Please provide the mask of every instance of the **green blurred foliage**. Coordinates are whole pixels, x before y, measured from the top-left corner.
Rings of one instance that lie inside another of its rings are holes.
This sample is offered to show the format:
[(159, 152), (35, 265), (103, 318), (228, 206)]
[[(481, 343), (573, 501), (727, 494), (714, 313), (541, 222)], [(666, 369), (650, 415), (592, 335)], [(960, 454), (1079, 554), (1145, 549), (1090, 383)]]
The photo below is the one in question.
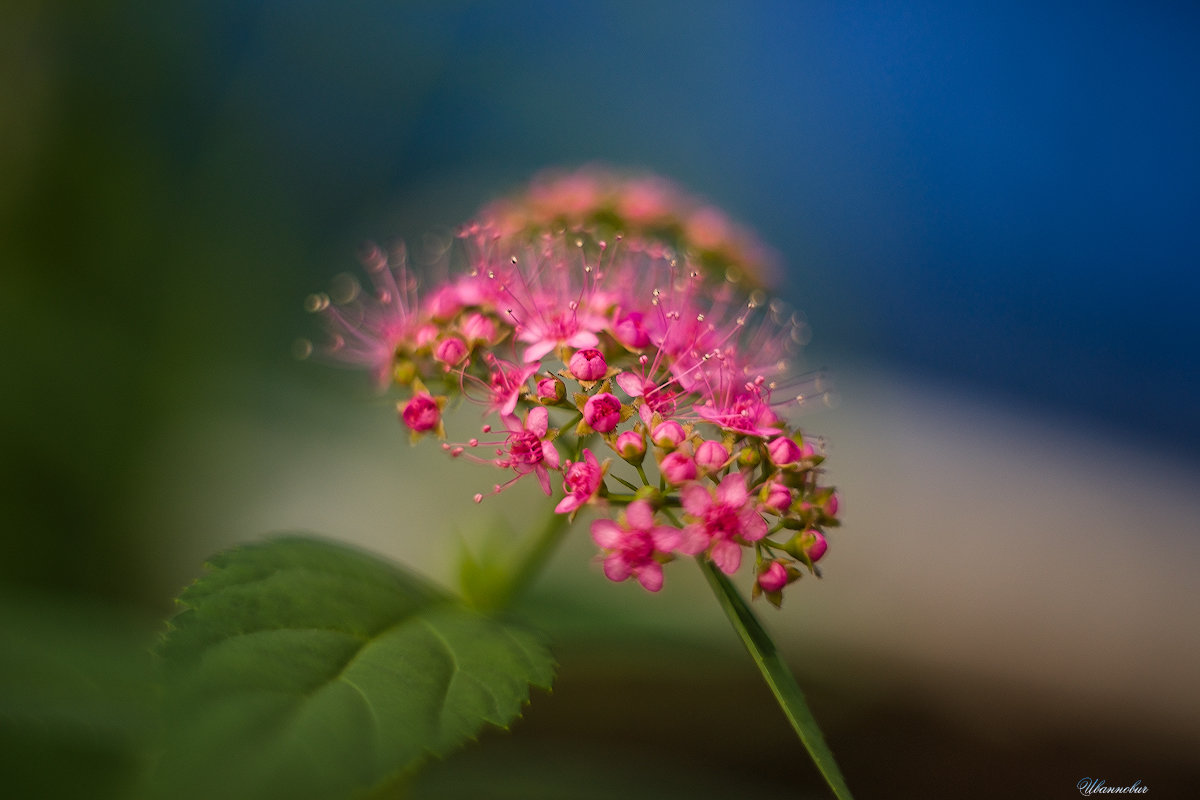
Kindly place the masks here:
[[(303, 297), (353, 261), (363, 221), (379, 206), (390, 176), (360, 159), (358, 171), (333, 172), (314, 149), (303, 120), (282, 119), (272, 101), (280, 73), (311, 72), (312, 91), (330, 94), (355, 84), (386, 92), (399, 107), (418, 102), (436, 61), (425, 48), (392, 47), (380, 37), (355, 41), (370, 26), (365, 18), (352, 27), (333, 9), (294, 16), (254, 4), (16, 2), (0, 10), (0, 256), (6, 278), (0, 309), (9, 353), (0, 408), (0, 483), (7, 530), (0, 553), (0, 579), (161, 605), (166, 588), (138, 552), (147, 540), (172, 533), (143, 529), (139, 514), (149, 502), (138, 476), (139, 458), (175, 422), (203, 415), (212, 404), (255, 405), (253, 387), (233, 398), (224, 376), (287, 366), (292, 340), (312, 326), (300, 310)], [(246, 36), (258, 38), (263, 58), (228, 53)], [(410, 62), (408, 69), (379, 69), (381, 60)], [(389, 132), (399, 133), (409, 117), (397, 113)], [(323, 25), (327, 36), (314, 40), (311, 26)], [(393, 75), (391, 86), (366, 78)]]

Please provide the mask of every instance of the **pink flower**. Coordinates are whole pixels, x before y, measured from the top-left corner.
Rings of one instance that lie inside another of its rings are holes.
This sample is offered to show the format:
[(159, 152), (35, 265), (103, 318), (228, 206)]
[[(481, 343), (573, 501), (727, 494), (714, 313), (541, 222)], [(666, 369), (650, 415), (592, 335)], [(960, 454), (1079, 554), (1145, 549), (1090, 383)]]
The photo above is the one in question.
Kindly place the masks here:
[(415, 282), (408, 272), (405, 251), (401, 247), (392, 254), (395, 264), (389, 263), (389, 255), (372, 244), (361, 259), (372, 282), (373, 293), (363, 294), (353, 279), (346, 278), (348, 286), (343, 288), (344, 302), (335, 302), (326, 294), (316, 294), (309, 297), (306, 303), (307, 310), (324, 315), (332, 339), (324, 352), (338, 360), (369, 368), (378, 386), (384, 389), (391, 378), (393, 362), (399, 349), (411, 344), (417, 322), (413, 292)]
[(615, 429), (621, 420), (621, 404), (618, 398), (610, 393), (602, 392), (588, 398), (583, 409), (583, 419), (594, 430), (601, 433), (607, 433)]
[(519, 366), (493, 358), (490, 362), (489, 410), (497, 410), (502, 417), (510, 417), (514, 412), (519, 398), (529, 378), (537, 372), (537, 365)]
[(607, 364), (602, 353), (594, 348), (586, 348), (577, 351), (572, 355), (568, 363), (568, 369), (573, 377), (581, 381), (597, 381), (603, 379), (607, 371)]
[(535, 406), (527, 413), (524, 425), (519, 425), (514, 418), (508, 417), (504, 418), (508, 434), (506, 445), (506, 456), (500, 460), (499, 465), (510, 467), (516, 471), (519, 477), (530, 472), (534, 473), (544, 493), (548, 496), (552, 493), (547, 469), (558, 469), (560, 464), (558, 452), (551, 442), (544, 441), (548, 428), (548, 412), (544, 406)]
[(595, 520), (591, 526), (591, 535), (596, 544), (605, 551), (604, 570), (606, 577), (615, 582), (623, 581), (632, 575), (649, 591), (656, 592), (661, 589), (663, 581), (662, 566), (659, 559), (666, 559), (679, 545), (682, 532), (672, 527), (655, 525), (654, 512), (648, 501), (636, 500), (627, 507), (621, 525), (610, 519)]
[(787, 584), (789, 576), (785, 567), (781, 562), (776, 560), (771, 562), (758, 576), (757, 580), (759, 585), (764, 592), (777, 592), (783, 589)]
[(405, 425), (416, 433), (424, 433), (436, 429), (441, 421), (441, 409), (437, 402), (430, 394), (421, 392), (417, 394), (404, 405), (401, 411), (401, 418)]
[(739, 542), (752, 542), (763, 538), (767, 534), (768, 525), (751, 502), (742, 473), (733, 473), (723, 478), (714, 493), (697, 482), (686, 485), (681, 489), (681, 499), (684, 511), (695, 520), (685, 528), (685, 537), (709, 542), (709, 557), (727, 575), (736, 572), (741, 562), (741, 548)]
[(539, 314), (519, 324), (517, 339), (529, 344), (524, 353), (523, 360), (527, 363), (537, 362), (557, 347), (593, 348), (600, 342), (595, 332), (603, 327), (603, 321), (581, 313), (577, 307), (564, 311), (555, 311), (545, 315)]
[(567, 495), (555, 508), (555, 513), (572, 513), (591, 500), (596, 494), (603, 482), (604, 470), (590, 450), (585, 448), (582, 452), (584, 460), (580, 462), (568, 462), (564, 470), (563, 488)]
[(649, 346), (651, 341), (643, 321), (644, 318), (642, 312), (632, 311), (618, 317), (614, 322), (611, 331), (615, 338), (624, 346), (632, 350), (640, 350)]
[(680, 485), (695, 479), (697, 475), (697, 465), (691, 457), (680, 451), (675, 451), (665, 455), (659, 465), (660, 471), (669, 485)]
[(723, 402), (713, 402), (695, 406), (695, 411), (701, 418), (722, 428), (736, 433), (764, 438), (774, 436), (779, 433), (780, 424), (768, 401), (758, 392), (747, 392), (738, 394)]

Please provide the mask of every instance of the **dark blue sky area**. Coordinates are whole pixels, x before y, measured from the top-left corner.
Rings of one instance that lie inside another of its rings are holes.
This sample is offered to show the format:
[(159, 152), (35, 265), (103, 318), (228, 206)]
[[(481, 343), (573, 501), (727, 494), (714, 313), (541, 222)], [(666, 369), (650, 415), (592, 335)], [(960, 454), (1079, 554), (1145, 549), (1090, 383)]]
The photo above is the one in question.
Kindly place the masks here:
[[(781, 252), (788, 267), (788, 298), (807, 313), (815, 330), (814, 351), (834, 363), (846, 354), (932, 375), (1070, 417), (1152, 435), (1158, 442), (1200, 453), (1198, 326), (1200, 227), (1200, 14), (1192, 4), (1066, 3), (396, 3), (226, 3), (152, 20), (130, 10), (127, 25), (141, 29), (169, 70), (156, 114), (178, 153), (204, 152), (225, 139), (247, 164), (244, 175), (302, 203), (298, 221), (335, 232), (414, 233), (384, 212), (446, 176), (479, 176), (473, 191), (502, 191), (544, 166), (598, 161), (659, 171), (730, 210)], [(471, 195), (437, 221), (448, 225), (487, 197)]]

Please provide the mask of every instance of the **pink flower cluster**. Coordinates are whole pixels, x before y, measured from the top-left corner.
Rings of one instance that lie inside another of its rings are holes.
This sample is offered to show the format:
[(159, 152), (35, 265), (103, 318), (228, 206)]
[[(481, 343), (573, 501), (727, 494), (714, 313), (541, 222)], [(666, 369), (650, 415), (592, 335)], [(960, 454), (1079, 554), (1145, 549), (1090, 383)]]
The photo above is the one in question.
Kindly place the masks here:
[[(752, 552), (756, 577), (753, 590), (778, 606), (783, 588), (815, 565), (826, 551), (825, 530), (838, 524), (838, 495), (821, 481), (823, 452), (787, 421), (787, 413), (813, 399), (788, 372), (789, 353), (801, 336), (803, 323), (721, 273), (717, 275), (651, 237), (604, 237), (594, 228), (513, 237), (503, 221), (486, 218), (461, 230), (458, 269), (419, 295), (402, 251), (390, 256), (373, 249), (366, 260), (374, 288), (340, 304), (320, 295), (309, 302), (329, 320), (332, 354), (371, 370), (382, 383), (399, 389), (398, 416), (415, 438), (435, 435), (448, 455), (492, 466), (506, 476), (491, 488), (495, 494), (530, 474), (548, 497), (562, 491), (553, 511), (573, 517), (586, 507), (597, 513), (590, 534), (602, 553), (604, 575), (616, 582), (632, 577), (651, 592), (662, 588), (663, 565), (679, 555), (702, 556), (732, 575)], [(483, 415), (478, 434), (457, 442), (445, 441), (445, 407), (473, 403)]]
[(573, 170), (548, 170), (537, 175), (527, 188), (489, 203), (479, 214), (505, 236), (531, 235), (557, 230), (585, 228), (606, 235), (620, 230), (627, 238), (654, 239), (668, 243), (674, 250), (715, 271), (734, 270), (742, 281), (758, 286), (772, 285), (778, 276), (777, 257), (747, 229), (731, 220), (725, 213), (660, 176), (616, 171), (597, 164)]

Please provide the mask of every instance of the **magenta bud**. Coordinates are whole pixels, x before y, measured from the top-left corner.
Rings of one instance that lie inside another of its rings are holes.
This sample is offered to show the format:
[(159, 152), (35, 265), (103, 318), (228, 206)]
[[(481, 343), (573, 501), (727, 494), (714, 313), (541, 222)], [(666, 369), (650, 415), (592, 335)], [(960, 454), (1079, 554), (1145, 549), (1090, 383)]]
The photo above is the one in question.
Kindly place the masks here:
[(607, 364), (601, 352), (593, 347), (578, 350), (569, 358), (568, 369), (572, 376), (581, 381), (595, 381), (603, 379), (607, 372)]
[(778, 466), (785, 466), (796, 463), (802, 458), (802, 452), (800, 446), (790, 438), (781, 436), (771, 441), (768, 445), (768, 454), (772, 463)]
[(656, 446), (670, 450), (675, 448), (686, 439), (686, 433), (681, 425), (673, 420), (666, 420), (652, 429), (650, 438)]
[(729, 458), (730, 453), (722, 443), (711, 440), (704, 440), (696, 449), (695, 458), (698, 468), (706, 472), (713, 472), (721, 468)]
[(659, 464), (660, 470), (665, 479), (669, 484), (678, 485), (697, 478), (697, 467), (695, 461), (687, 455), (679, 451), (675, 451), (666, 455)]
[(645, 439), (641, 432), (629, 430), (618, 435), (613, 446), (616, 451), (622, 458), (631, 463), (638, 464), (643, 460), (646, 449)]
[(763, 591), (768, 593), (781, 591), (787, 584), (789, 576), (785, 567), (780, 561), (772, 561), (762, 573), (760, 573), (757, 580), (759, 585)]
[(760, 500), (764, 506), (780, 513), (786, 512), (792, 504), (792, 492), (784, 485), (776, 481), (769, 481), (760, 492)]
[(825, 553), (827, 549), (827, 542), (822, 532), (810, 529), (803, 532), (799, 538), (799, 544), (800, 548), (808, 557), (815, 564)]
[(464, 337), (473, 344), (489, 344), (494, 343), (496, 336), (496, 327), (494, 322), (491, 318), (477, 312), (465, 316), (459, 327)]
[(836, 492), (831, 494), (824, 504), (824, 511), (827, 516), (832, 517), (836, 517), (839, 506), (839, 500)]
[(434, 351), (434, 358), (439, 361), (449, 366), (457, 365), (467, 357), (469, 351), (465, 343), (458, 337), (452, 336), (446, 338), (439, 342)]
[(435, 429), (439, 424), (441, 417), (441, 409), (433, 398), (427, 394), (417, 394), (405, 404), (401, 412), (401, 418), (405, 425), (415, 432), (423, 433)]
[(618, 398), (610, 393), (600, 393), (590, 397), (586, 402), (583, 411), (584, 421), (594, 430), (601, 433), (606, 433), (615, 429), (621, 420), (621, 404)]
[(565, 387), (562, 381), (553, 376), (545, 376), (537, 380), (537, 385), (536, 390), (539, 401), (546, 403), (556, 403), (562, 400), (565, 396)]

